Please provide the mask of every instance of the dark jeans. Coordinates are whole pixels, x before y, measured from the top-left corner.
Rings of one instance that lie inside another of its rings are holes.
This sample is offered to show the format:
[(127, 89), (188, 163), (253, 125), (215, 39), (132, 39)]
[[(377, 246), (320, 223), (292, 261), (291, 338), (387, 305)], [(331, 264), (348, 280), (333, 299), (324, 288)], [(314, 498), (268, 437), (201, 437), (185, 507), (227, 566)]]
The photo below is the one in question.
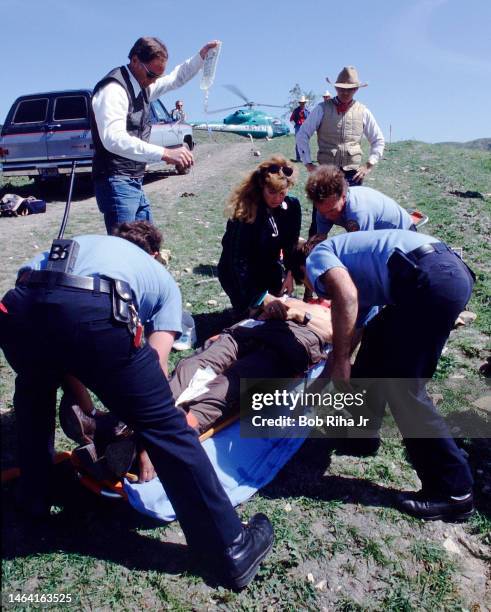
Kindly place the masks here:
[[(448, 495), (460, 495), (472, 489), (473, 480), (466, 458), (451, 436), (445, 423), (426, 392), (426, 383), (433, 375), (443, 348), (457, 317), (469, 300), (473, 285), (471, 274), (463, 262), (443, 244), (436, 244), (438, 252), (428, 253), (414, 263), (397, 254), (392, 255), (388, 262), (391, 278), (391, 290), (395, 303), (384, 308), (367, 325), (352, 372), (352, 378), (387, 378), (381, 388), (373, 390), (375, 420), (381, 422), (386, 401), (402, 434), (409, 457), (425, 489), (430, 492)], [(425, 432), (425, 438), (409, 437), (417, 424), (418, 429)]]
[[(301, 159), (297, 145), (295, 141), (295, 158), (298, 163), (299, 161), (300, 163)], [(301, 125), (295, 124), (294, 128), (295, 134), (295, 138), (296, 140), (296, 135), (300, 129), (301, 127)]]
[(148, 344), (138, 349), (133, 346), (132, 337), (125, 325), (112, 322), (109, 296), (88, 291), (58, 287), (54, 289), (18, 287), (2, 298), (9, 314), (0, 312), (0, 344), (9, 362), (17, 374), (14, 401), (19, 439), (19, 453), (21, 472), (21, 497), (27, 506), (37, 510), (49, 507), (49, 477), (54, 449), (56, 393), (65, 374), (72, 374), (96, 394), (108, 409), (133, 429), (141, 440), (173, 505), (188, 543), (196, 549), (220, 553), (232, 542), (241, 531), (241, 523), (223, 490), (213, 468), (194, 431), (187, 426), (184, 416), (175, 407), (168, 383), (160, 367), (157, 353)]

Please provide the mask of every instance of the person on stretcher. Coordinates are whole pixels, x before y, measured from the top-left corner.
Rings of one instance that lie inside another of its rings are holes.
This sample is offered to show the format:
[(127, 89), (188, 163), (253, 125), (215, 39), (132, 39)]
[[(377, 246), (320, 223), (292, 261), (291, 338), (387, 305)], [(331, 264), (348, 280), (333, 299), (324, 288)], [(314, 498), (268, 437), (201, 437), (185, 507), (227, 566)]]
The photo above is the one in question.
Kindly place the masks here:
[[(287, 297), (278, 298), (267, 293), (255, 313), (256, 319), (248, 319), (224, 330), (215, 341), (209, 341), (204, 348), (179, 362), (169, 383), (178, 408), (185, 410), (188, 424), (200, 434), (239, 410), (240, 378), (290, 377), (303, 374), (310, 366), (325, 358), (324, 346), (332, 340), (331, 314), (327, 303), (306, 303), (299, 299)], [(92, 440), (100, 427), (108, 429), (108, 417), (103, 412), (90, 417), (93, 407), (84, 403), (83, 409), (73, 405), (73, 400), (67, 397), (60, 407), (60, 414), (70, 414), (68, 419), (60, 417), (61, 423), (68, 420), (73, 424), (73, 416), (77, 415), (77, 426), (69, 428), (72, 434), (64, 427), (65, 433), (79, 443)], [(197, 370), (211, 369), (216, 376), (207, 382), (203, 391), (191, 399), (179, 402), (180, 396), (187, 388)], [(138, 459), (140, 483), (151, 480), (156, 474), (145, 450), (141, 448)], [(117, 437), (126, 438), (125, 424), (111, 421), (109, 427)], [(125, 457), (123, 452), (121, 472), (126, 472), (133, 457)], [(117, 442), (112, 445), (111, 451), (119, 446)], [(78, 435), (74, 436), (72, 432), (78, 428)]]

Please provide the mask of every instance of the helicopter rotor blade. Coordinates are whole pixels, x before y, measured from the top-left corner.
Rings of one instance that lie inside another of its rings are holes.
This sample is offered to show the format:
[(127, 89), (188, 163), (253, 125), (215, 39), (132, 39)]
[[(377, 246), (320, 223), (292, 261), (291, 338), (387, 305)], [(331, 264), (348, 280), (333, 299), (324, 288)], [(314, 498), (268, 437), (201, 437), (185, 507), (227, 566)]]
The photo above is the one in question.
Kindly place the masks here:
[(230, 91), (235, 94), (247, 103), (249, 103), (249, 101), (246, 95), (234, 85), (232, 84), (224, 84), (223, 87), (224, 87)]
[(287, 105), (277, 105), (258, 103), (254, 103), (255, 105), (265, 107), (282, 108), (288, 108)]
[(237, 106), (230, 107), (219, 109), (206, 111), (206, 114), (216, 114), (232, 110), (243, 108), (244, 105), (239, 105)]

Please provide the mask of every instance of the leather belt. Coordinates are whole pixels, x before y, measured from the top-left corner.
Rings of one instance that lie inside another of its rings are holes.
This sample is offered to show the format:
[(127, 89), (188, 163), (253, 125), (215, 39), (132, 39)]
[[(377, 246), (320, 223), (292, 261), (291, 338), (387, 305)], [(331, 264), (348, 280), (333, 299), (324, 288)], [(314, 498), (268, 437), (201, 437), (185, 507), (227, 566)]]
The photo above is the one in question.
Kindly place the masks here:
[(90, 277), (80, 276), (59, 272), (47, 270), (29, 270), (22, 273), (17, 281), (16, 285), (37, 286), (59, 286), (93, 291), (110, 294), (113, 282), (97, 277)]
[(426, 255), (433, 252), (437, 252), (437, 248), (434, 247), (437, 245), (442, 246), (443, 243), (437, 242), (435, 243), (430, 243), (424, 244), (406, 254), (406, 256), (414, 261), (417, 261)]

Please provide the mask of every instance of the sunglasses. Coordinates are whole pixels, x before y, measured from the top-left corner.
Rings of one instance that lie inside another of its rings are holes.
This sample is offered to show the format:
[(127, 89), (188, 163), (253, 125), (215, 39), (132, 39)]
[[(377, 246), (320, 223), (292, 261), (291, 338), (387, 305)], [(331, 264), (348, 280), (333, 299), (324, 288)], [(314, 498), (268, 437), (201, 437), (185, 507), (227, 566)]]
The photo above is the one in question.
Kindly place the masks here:
[(160, 75), (148, 69), (148, 67), (142, 61), (138, 59), (139, 62), (144, 68), (145, 69), (147, 78), (152, 79), (157, 79), (161, 77), (163, 75)]
[(289, 177), (293, 174), (293, 168), (285, 165), (274, 164), (270, 164), (270, 165), (262, 168), (261, 171), (264, 174), (278, 174), (282, 172), (284, 176)]

